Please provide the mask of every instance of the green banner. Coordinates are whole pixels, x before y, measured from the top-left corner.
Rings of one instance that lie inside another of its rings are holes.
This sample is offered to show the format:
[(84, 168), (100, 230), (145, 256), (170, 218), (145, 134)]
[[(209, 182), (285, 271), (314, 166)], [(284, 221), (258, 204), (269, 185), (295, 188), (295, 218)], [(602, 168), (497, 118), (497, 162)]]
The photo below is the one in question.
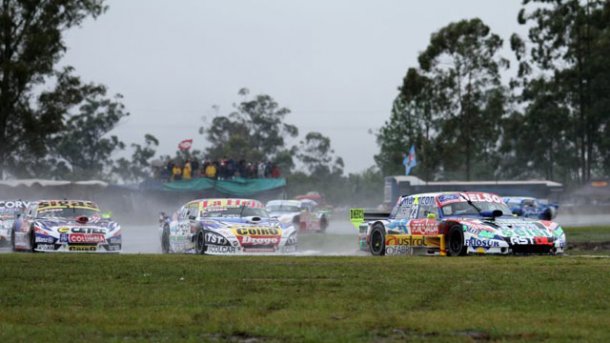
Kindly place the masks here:
[(186, 181), (176, 181), (167, 183), (163, 185), (164, 189), (172, 191), (182, 191), (186, 192), (195, 191), (203, 191), (213, 189), (225, 194), (232, 196), (248, 196), (285, 186), (286, 182), (284, 178), (251, 179), (237, 178), (229, 180), (217, 180), (206, 178), (197, 178)]

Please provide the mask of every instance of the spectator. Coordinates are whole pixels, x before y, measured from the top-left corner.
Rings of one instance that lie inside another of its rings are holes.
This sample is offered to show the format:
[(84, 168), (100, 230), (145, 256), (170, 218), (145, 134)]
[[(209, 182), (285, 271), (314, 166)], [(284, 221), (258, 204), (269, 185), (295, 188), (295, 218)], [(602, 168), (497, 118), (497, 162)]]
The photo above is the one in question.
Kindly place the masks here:
[(166, 166), (166, 169), (167, 181), (173, 181), (173, 171), (174, 165), (173, 161), (169, 160)]
[(257, 174), (258, 178), (264, 178), (265, 176), (265, 166), (266, 166), (264, 162), (262, 161), (260, 161), (257, 167)]
[(274, 164), (272, 168), (271, 175), (272, 178), (279, 178), (281, 176), (281, 172), (278, 166)]
[(247, 167), (247, 177), (250, 178), (256, 178), (257, 172), (257, 167), (256, 163), (254, 163), (248, 162)]
[(175, 164), (173, 165), (172, 174), (172, 179), (173, 181), (177, 181), (182, 179), (182, 171), (181, 167), (177, 164)]
[(183, 168), (182, 175), (182, 179), (185, 180), (191, 180), (192, 176), (192, 169), (190, 160), (186, 160), (185, 164)]
[(264, 174), (265, 178), (269, 178), (271, 177), (272, 167), (272, 163), (269, 161), (268, 160), (265, 164), (265, 172)]
[(194, 178), (198, 178), (200, 175), (200, 167), (199, 163), (197, 159), (194, 159), (191, 163), (192, 173), (192, 177)]
[(233, 179), (235, 175), (237, 167), (235, 162), (231, 157), (227, 162), (227, 178), (229, 179)]
[(215, 179), (217, 175), (217, 169), (215, 164), (213, 163), (209, 163), (206, 168), (205, 171), (205, 176), (209, 178)]

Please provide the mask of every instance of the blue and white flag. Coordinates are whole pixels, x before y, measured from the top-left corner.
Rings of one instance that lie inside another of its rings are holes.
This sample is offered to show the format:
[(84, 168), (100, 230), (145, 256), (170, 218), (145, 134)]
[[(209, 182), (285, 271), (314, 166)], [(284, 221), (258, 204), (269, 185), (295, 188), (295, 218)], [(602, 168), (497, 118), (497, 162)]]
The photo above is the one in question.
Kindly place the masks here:
[(403, 164), (405, 167), (405, 175), (409, 175), (411, 171), (411, 169), (417, 165), (415, 149), (415, 145), (412, 145), (409, 151), (408, 156), (407, 154), (403, 154), (404, 158), (403, 159)]

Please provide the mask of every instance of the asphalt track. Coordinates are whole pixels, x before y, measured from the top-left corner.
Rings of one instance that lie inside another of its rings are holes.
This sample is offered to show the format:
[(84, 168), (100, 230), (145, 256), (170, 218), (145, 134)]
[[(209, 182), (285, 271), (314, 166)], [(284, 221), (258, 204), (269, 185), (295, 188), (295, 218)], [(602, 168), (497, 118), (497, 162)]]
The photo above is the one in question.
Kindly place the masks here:
[[(315, 256), (327, 256), (332, 255), (343, 256), (366, 255), (358, 251), (357, 246), (357, 234), (356, 230), (347, 219), (337, 218), (332, 219), (326, 233), (312, 233), (299, 235), (299, 250), (298, 255)], [(123, 236), (123, 249), (122, 253), (131, 254), (161, 254), (159, 231), (155, 220), (149, 223), (132, 225), (126, 224), (122, 224)], [(579, 226), (610, 225), (610, 215), (606, 214), (577, 216), (560, 214), (555, 220), (563, 226)], [(0, 248), (0, 253), (6, 253), (11, 252), (9, 248)]]

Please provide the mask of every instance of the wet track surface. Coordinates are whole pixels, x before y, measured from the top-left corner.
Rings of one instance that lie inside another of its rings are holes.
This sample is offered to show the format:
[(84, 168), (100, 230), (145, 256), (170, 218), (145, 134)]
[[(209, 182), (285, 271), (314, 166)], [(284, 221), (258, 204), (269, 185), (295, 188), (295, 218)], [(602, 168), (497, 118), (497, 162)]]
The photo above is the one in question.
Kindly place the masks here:
[[(298, 255), (316, 256), (341, 255), (367, 255), (358, 251), (357, 247), (357, 234), (356, 230), (347, 219), (336, 219), (331, 221), (326, 233), (308, 233), (299, 235), (299, 250)], [(160, 238), (157, 224), (154, 221), (148, 224), (122, 224), (123, 236), (123, 249), (122, 253), (131, 254), (161, 254)], [(587, 215), (579, 216), (569, 215), (563, 216), (560, 214), (555, 220), (563, 226), (577, 226), (610, 225), (610, 215)], [(7, 247), (1, 247), (0, 253), (7, 253), (12, 251)]]

